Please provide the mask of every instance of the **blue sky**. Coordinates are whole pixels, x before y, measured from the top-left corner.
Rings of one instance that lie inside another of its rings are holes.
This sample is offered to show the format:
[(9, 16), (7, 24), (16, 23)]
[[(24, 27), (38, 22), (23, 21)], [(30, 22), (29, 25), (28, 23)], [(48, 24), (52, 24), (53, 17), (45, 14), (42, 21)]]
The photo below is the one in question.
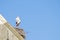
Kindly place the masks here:
[(11, 25), (15, 27), (15, 20), (16, 16), (19, 16), (21, 19), (21, 25), (19, 27), (24, 29), (26, 33), (26, 40), (60, 40), (60, 0), (0, 0), (0, 12)]

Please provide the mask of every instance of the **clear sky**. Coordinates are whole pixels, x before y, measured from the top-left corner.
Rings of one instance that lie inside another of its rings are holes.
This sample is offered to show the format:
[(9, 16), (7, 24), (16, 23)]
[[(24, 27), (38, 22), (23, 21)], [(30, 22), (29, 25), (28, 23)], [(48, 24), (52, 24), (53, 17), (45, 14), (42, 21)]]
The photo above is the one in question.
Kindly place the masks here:
[(15, 26), (15, 20), (16, 16), (19, 16), (21, 19), (21, 23), (20, 28), (23, 28), (25, 30), (26, 34), (26, 40), (60, 40), (60, 0), (0, 0), (0, 12), (5, 18), (12, 26)]

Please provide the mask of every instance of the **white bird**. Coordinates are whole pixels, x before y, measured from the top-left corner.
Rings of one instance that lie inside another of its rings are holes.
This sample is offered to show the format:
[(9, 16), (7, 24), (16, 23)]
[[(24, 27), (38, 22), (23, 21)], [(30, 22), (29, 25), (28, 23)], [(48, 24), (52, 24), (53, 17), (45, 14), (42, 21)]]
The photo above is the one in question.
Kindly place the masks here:
[(19, 26), (20, 22), (21, 24), (21, 20), (18, 15), (16, 18), (16, 27)]

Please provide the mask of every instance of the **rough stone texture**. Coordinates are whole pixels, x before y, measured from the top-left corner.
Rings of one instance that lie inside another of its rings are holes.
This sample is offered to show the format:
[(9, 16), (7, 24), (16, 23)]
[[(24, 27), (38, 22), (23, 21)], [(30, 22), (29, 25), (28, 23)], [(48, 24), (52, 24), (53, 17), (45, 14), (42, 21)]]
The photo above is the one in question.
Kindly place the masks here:
[(3, 25), (0, 25), (0, 40), (18, 40), (18, 38), (7, 28)]
[(4, 28), (3, 25), (0, 25), (0, 40), (7, 40), (7, 31), (4, 25)]

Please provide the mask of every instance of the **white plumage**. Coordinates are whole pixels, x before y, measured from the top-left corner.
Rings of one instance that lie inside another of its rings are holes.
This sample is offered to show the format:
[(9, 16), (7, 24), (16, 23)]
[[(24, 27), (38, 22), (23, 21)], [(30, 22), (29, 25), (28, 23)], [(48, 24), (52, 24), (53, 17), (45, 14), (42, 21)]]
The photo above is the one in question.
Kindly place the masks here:
[(21, 22), (20, 18), (17, 16), (16, 19), (16, 26), (20, 26), (19, 25)]

